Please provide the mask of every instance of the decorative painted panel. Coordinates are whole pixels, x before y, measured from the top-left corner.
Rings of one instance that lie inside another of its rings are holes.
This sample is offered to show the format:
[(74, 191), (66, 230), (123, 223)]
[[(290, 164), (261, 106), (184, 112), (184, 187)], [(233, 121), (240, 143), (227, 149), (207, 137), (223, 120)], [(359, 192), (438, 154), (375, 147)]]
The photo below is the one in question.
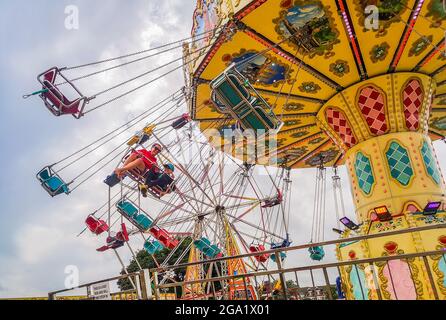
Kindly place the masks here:
[(366, 283), (366, 278), (365, 274), (363, 270), (354, 265), (351, 270), (349, 275), (352, 286), (353, 295), (356, 301), (357, 300), (368, 300), (368, 295), (367, 291), (368, 291)]
[(340, 137), (347, 147), (352, 147), (357, 143), (357, 139), (354, 135), (349, 123), (346, 118), (344, 114), (340, 111), (333, 108), (328, 108), (326, 111), (327, 121), (330, 126)]
[(388, 130), (385, 107), (385, 97), (378, 89), (373, 86), (368, 86), (361, 89), (358, 99), (358, 105), (372, 134), (377, 136), (385, 134)]
[(387, 290), (390, 294), (390, 298), (393, 300), (416, 300), (417, 296), (416, 289), (412, 277), (411, 273), (410, 268), (407, 262), (400, 260), (389, 260), (384, 268), (383, 273), (387, 281)]
[(407, 186), (414, 174), (409, 156), (408, 151), (397, 142), (392, 142), (389, 147), (386, 153), (387, 158), (390, 171), (392, 177), (404, 186)]
[(403, 89), (402, 95), (404, 110), (404, 114), (405, 118), (406, 126), (410, 131), (414, 131), (418, 130), (419, 126), (419, 116), (421, 111), (422, 103), (424, 99), (424, 95), (420, 81), (415, 79), (411, 79), (406, 85)]
[(443, 276), (443, 287), (446, 288), (446, 255), (442, 255), (442, 256), (438, 264), (438, 269), (442, 272)]
[(370, 159), (361, 152), (358, 152), (356, 156), (355, 165), (355, 169), (359, 187), (360, 187), (363, 192), (368, 195), (371, 193), (375, 181), (374, 177), (371, 164)]
[(440, 174), (437, 164), (432, 151), (427, 141), (424, 141), (422, 147), (421, 152), (426, 170), (428, 174), (434, 181), (437, 185), (439, 185), (441, 181)]

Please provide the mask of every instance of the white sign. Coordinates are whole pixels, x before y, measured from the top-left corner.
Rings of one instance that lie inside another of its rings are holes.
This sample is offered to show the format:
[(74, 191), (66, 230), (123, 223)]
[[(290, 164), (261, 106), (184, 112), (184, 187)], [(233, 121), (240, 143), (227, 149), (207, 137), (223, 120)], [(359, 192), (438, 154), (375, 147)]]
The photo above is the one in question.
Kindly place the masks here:
[(101, 283), (93, 285), (90, 287), (91, 291), (91, 296), (93, 299), (94, 300), (111, 300), (110, 290), (109, 283), (107, 282), (103, 283)]

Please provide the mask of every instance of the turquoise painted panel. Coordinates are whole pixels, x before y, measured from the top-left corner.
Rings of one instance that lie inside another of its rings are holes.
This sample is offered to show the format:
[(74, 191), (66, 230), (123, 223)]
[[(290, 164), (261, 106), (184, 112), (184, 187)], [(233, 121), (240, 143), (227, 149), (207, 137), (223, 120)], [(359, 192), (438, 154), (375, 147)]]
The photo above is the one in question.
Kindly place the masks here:
[(439, 270), (443, 273), (444, 276), (443, 281), (443, 285), (446, 289), (446, 255), (443, 255), (439, 262), (438, 266)]
[(353, 293), (355, 300), (368, 300), (368, 290), (366, 284), (366, 279), (364, 271), (360, 269), (356, 266), (352, 266), (352, 270), (350, 273), (350, 281), (352, 285)]
[(356, 156), (355, 165), (355, 170), (359, 186), (364, 193), (368, 195), (371, 193), (375, 181), (374, 178), (371, 164), (370, 159), (361, 152), (358, 152)]
[(389, 147), (386, 153), (387, 158), (390, 171), (392, 178), (398, 181), (401, 185), (406, 186), (408, 185), (411, 179), (414, 174), (411, 163), (409, 155), (406, 149), (402, 146), (396, 142), (392, 142)]
[(422, 156), (427, 173), (430, 175), (437, 185), (439, 185), (441, 180), (440, 179), (440, 173), (435, 158), (431, 149), (427, 141), (424, 141), (421, 151)]

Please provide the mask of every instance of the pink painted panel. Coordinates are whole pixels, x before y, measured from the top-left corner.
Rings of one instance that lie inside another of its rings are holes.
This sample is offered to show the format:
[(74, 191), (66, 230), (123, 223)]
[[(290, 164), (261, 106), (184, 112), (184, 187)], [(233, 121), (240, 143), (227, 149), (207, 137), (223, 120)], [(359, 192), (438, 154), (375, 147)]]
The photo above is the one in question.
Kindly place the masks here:
[(411, 276), (409, 265), (405, 262), (401, 260), (393, 260), (388, 262), (383, 271), (384, 276), (388, 279), (388, 285), (387, 290), (390, 294), (392, 300), (416, 300), (417, 296), (415, 286)]

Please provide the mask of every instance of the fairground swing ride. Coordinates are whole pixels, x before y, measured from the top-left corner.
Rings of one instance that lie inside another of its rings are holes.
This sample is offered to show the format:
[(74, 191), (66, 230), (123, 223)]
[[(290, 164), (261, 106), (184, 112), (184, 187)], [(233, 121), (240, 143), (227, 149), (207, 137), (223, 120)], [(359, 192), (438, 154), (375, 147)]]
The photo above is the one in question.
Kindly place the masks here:
[[(24, 97), (38, 96), (54, 116), (71, 115), (78, 119), (132, 94), (176, 71), (184, 71), (185, 86), (139, 115), (78, 151), (38, 172), (37, 179), (51, 196), (69, 195), (96, 175), (102, 174), (109, 200), (86, 218), (87, 230), (106, 239), (99, 252), (114, 251), (125, 269), (118, 251), (127, 246), (136, 260), (133, 247), (136, 243), (154, 257), (159, 250), (168, 249), (171, 253), (165, 260), (155, 262), (161, 266), (176, 265), (186, 254), (191, 262), (237, 255), (244, 252), (259, 253), (252, 259), (229, 259), (205, 269), (199, 265), (188, 267), (184, 276), (185, 280), (205, 279), (214, 275), (231, 275), (268, 268), (268, 264), (287, 259), (283, 252), (279, 257), (261, 252), (290, 246), (289, 223), (291, 192), (291, 169), (316, 168), (314, 209), (310, 243), (323, 241), (325, 227), (327, 170), (334, 167), (333, 186), (337, 219), (358, 234), (370, 234), (445, 222), (444, 205), (445, 184), (431, 140), (444, 139), (446, 132), (446, 57), (445, 50), (446, 12), (440, 0), (373, 1), (376, 26), (370, 25), (368, 1), (344, 0), (312, 1), (292, 0), (198, 0), (193, 23), (192, 37), (151, 49), (74, 67), (52, 68), (39, 75), (40, 90)], [(410, 234), (393, 239), (368, 240), (336, 246), (336, 254), (340, 261), (438, 249), (446, 246), (446, 236), (439, 229), (423, 232), (412, 238)], [(389, 289), (390, 264), (379, 265), (378, 280), (384, 298), (433, 298), (423, 263), (417, 258), (410, 261), (396, 260), (391, 268), (398, 268), (400, 284), (392, 282), (393, 290)], [(111, 86), (86, 94), (82, 83), (113, 70), (148, 61), (181, 46), (183, 56)], [(357, 266), (340, 268), (346, 299), (377, 299), (376, 289), (366, 287), (371, 274)], [(337, 167), (347, 165), (358, 222), (354, 228), (340, 216), (345, 214)], [(446, 298), (446, 266), (441, 258), (429, 261), (439, 296)], [(224, 299), (246, 298), (245, 284), (235, 280), (221, 284), (220, 297)], [(183, 288), (182, 299), (205, 299), (215, 287), (195, 284)], [(326, 256), (323, 246), (309, 248), (309, 257), (318, 262)], [(247, 280), (249, 298), (257, 299), (256, 285)], [(171, 258), (186, 240), (190, 243), (175, 262)], [(98, 148), (110, 150), (104, 157), (93, 159)], [(437, 205), (434, 216), (424, 214), (429, 205)], [(164, 274), (161, 282), (175, 281), (173, 274)], [(215, 134), (230, 131), (230, 142)], [(140, 131), (126, 138), (128, 128)], [(352, 231), (346, 228), (340, 236), (349, 237)], [(75, 174), (71, 177), (65, 177), (68, 167)], [(254, 158), (249, 156), (249, 148), (256, 150)], [(261, 167), (266, 176), (257, 175)]]

